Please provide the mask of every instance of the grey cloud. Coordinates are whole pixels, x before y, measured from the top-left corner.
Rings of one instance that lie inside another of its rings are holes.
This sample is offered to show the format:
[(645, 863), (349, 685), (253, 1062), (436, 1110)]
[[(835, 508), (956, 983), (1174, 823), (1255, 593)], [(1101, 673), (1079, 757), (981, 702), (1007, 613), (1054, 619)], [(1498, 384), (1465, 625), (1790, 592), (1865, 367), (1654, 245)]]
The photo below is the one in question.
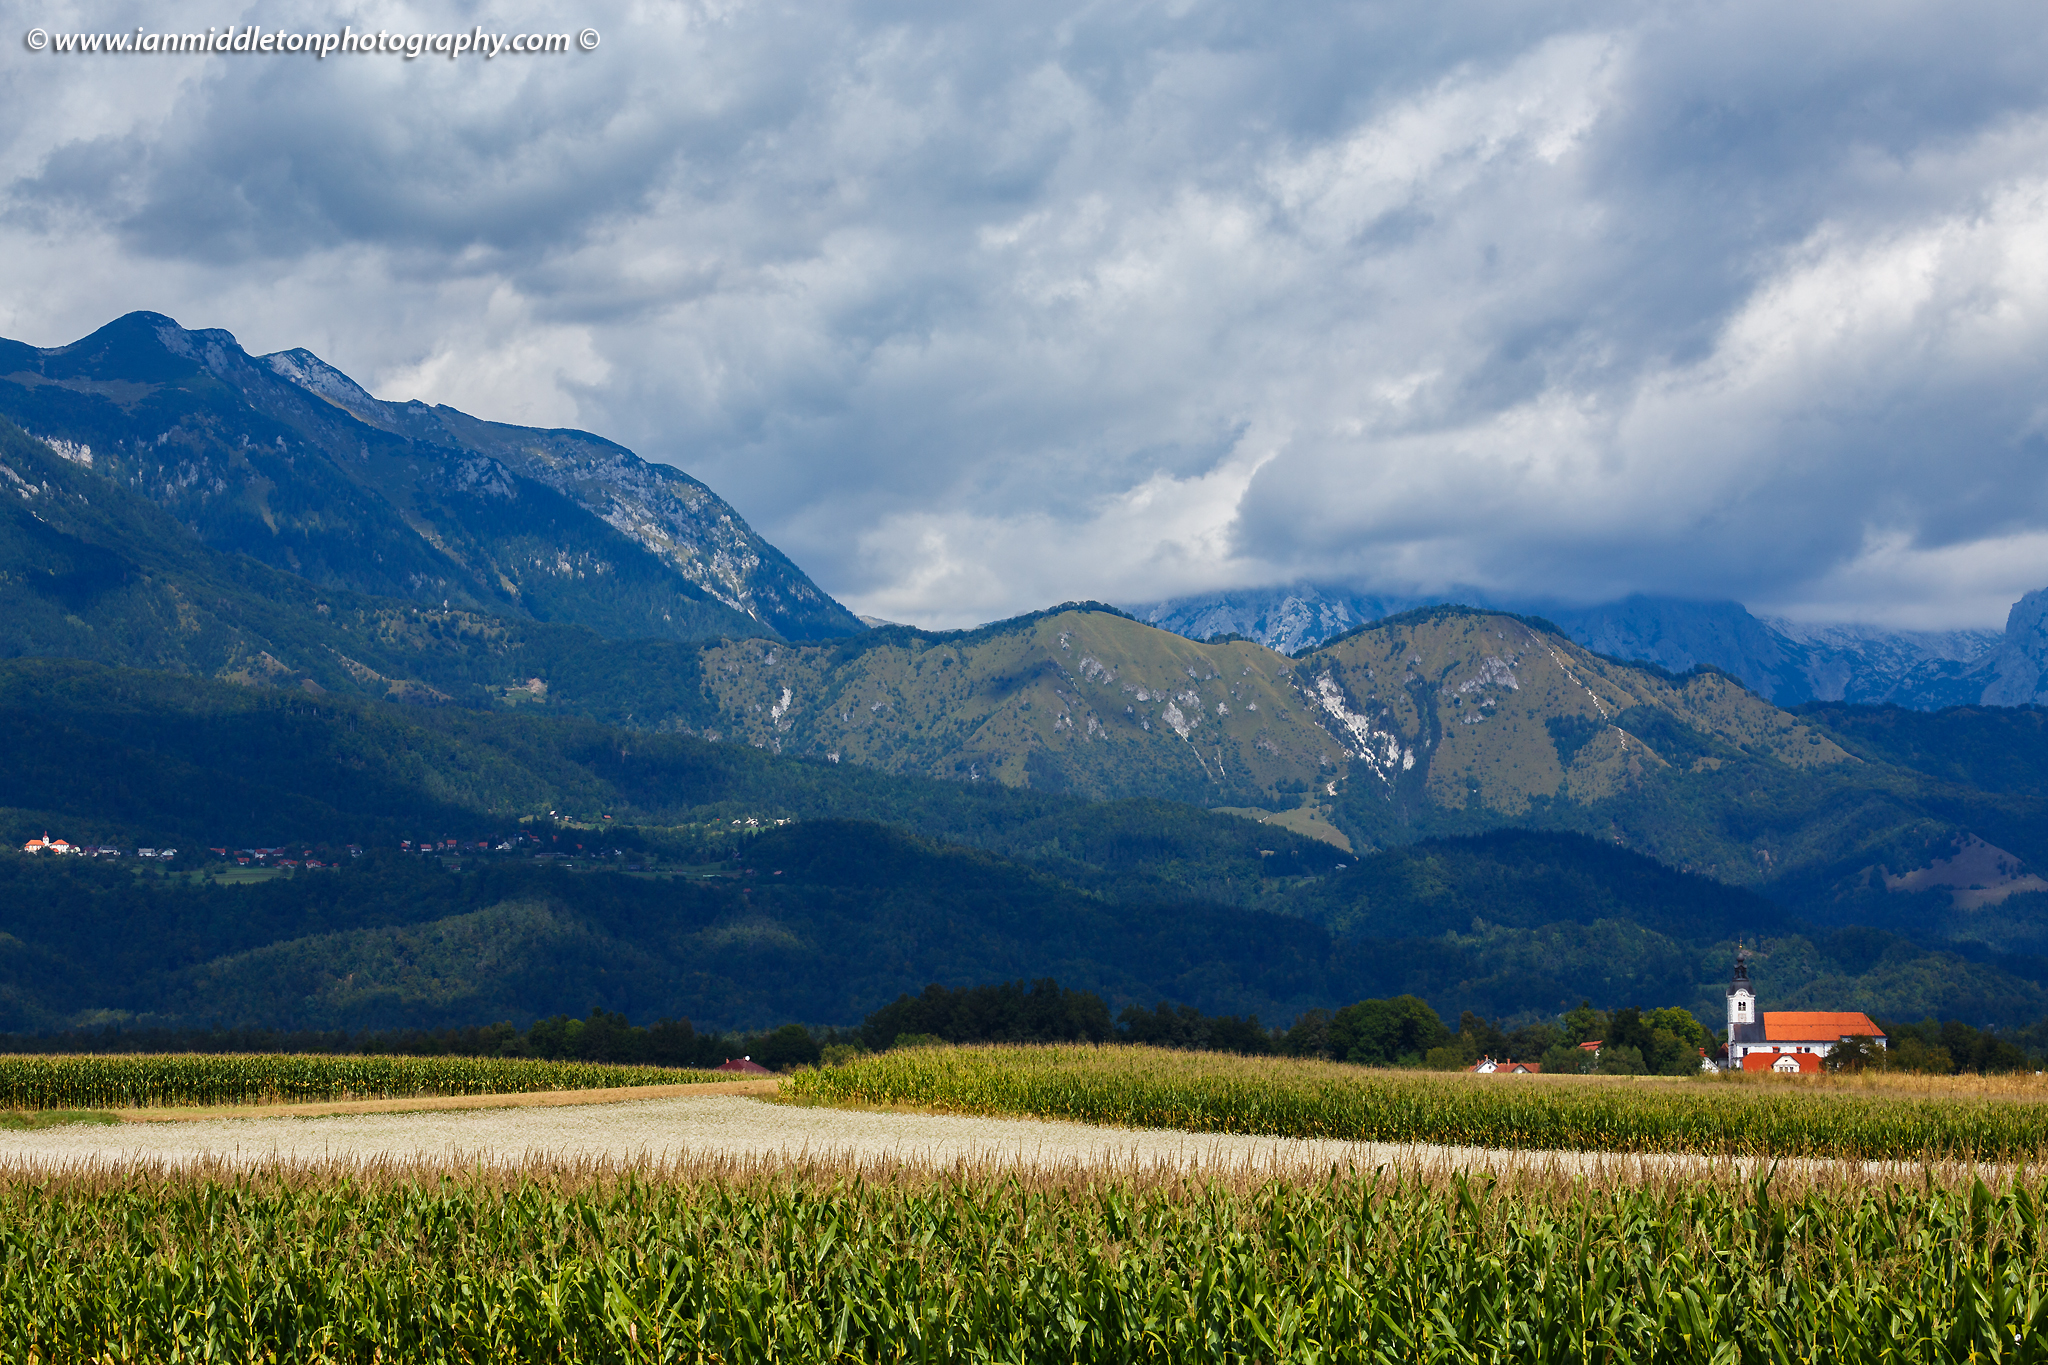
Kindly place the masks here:
[[(829, 588), (887, 617), (954, 623), (1070, 596), (1149, 598), (1241, 582), (1352, 576), (1393, 591), (1461, 583), (1536, 596), (1653, 592), (1884, 607), (1914, 557), (1940, 553), (1957, 611), (2048, 579), (2048, 502), (2033, 385), (2048, 345), (2048, 299), (2025, 268), (2048, 137), (2043, 30), (2032, 7), (1512, 4), (1258, 6), (1235, 1), (1121, 6), (856, 4), (594, 5), (600, 52), (527, 62), (227, 62), (118, 125), (77, 132), (27, 115), (2, 208), (16, 243), (161, 287), (168, 261), (194, 296), (133, 301), (285, 346), (339, 338), (357, 379), (476, 409), (529, 401), (706, 478)], [(506, 28), (483, 3), (405, 12), (407, 29)], [(121, 67), (105, 61), (68, 75), (119, 104)], [(218, 288), (256, 260), (272, 283), (265, 294)], [(326, 24), (310, 5), (262, 14), (264, 24)], [(16, 298), (10, 317), (86, 305)]]

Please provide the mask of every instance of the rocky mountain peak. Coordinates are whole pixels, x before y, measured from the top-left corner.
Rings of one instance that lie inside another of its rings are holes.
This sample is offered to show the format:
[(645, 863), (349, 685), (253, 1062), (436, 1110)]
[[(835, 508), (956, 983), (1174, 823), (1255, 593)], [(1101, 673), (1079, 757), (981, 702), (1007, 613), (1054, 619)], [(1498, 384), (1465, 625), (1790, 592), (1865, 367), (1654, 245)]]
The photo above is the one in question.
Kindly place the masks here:
[(141, 489), (206, 544), (329, 585), (464, 609), (588, 626), (609, 637), (698, 639), (773, 634), (792, 639), (821, 639), (861, 632), (862, 625), (701, 482), (586, 432), (486, 422), (448, 407), (384, 402), (308, 349), (291, 349), (252, 359), (227, 330), (187, 329), (165, 315), (137, 311), (68, 346), (44, 349), (0, 340), (0, 413), (60, 448), (94, 452), (94, 471)]
[(2010, 610), (2004, 636), (1990, 663), (1991, 678), (1982, 696), (1984, 703), (1994, 705), (2048, 704), (2048, 588), (2026, 593)]

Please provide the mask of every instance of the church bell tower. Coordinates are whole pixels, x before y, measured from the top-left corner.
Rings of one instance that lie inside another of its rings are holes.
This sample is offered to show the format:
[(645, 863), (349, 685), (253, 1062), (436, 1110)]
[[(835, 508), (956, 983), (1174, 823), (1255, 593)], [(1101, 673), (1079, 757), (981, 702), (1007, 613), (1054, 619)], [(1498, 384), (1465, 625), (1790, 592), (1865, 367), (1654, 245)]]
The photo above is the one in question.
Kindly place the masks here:
[(1727, 990), (1727, 1021), (1728, 1065), (1738, 1068), (1748, 1049), (1739, 1045), (1757, 1043), (1763, 1040), (1762, 1019), (1754, 989), (1748, 973), (1746, 956), (1738, 943), (1736, 959), (1732, 978)]

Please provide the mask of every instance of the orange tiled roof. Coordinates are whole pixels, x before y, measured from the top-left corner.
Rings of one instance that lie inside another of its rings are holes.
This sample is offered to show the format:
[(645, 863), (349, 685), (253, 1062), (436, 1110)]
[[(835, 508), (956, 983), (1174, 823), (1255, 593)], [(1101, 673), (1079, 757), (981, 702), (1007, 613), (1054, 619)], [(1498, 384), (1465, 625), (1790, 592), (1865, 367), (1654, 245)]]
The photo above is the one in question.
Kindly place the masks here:
[(1755, 1072), (1774, 1071), (1780, 1061), (1789, 1059), (1796, 1063), (1801, 1074), (1816, 1074), (1821, 1068), (1821, 1059), (1817, 1053), (1750, 1052), (1742, 1060), (1742, 1070)]
[(1864, 1014), (1859, 1012), (1783, 1011), (1764, 1013), (1765, 1039), (1771, 1042), (1799, 1041), (1803, 1042), (1822, 1041), (1832, 1042), (1849, 1035), (1881, 1036), (1882, 1031)]

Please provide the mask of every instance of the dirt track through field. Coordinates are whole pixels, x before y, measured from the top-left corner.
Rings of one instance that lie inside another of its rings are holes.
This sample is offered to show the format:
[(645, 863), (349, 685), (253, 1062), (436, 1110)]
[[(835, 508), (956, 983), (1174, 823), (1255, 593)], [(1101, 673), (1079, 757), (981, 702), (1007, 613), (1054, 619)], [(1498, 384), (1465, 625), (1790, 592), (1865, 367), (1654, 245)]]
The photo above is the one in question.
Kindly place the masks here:
[(709, 1157), (765, 1162), (800, 1160), (924, 1166), (1013, 1165), (1030, 1168), (1209, 1169), (1309, 1174), (1336, 1166), (1511, 1172), (1550, 1169), (1574, 1174), (1622, 1176), (1726, 1166), (1716, 1158), (1543, 1152), (1305, 1140), (1109, 1128), (1066, 1122), (787, 1106), (747, 1095), (708, 1094), (585, 1105), (340, 1114), (323, 1117), (259, 1117), (58, 1128), (0, 1135), (0, 1165), (240, 1165), (425, 1162), (456, 1166), (525, 1164), (535, 1161), (680, 1163)]

